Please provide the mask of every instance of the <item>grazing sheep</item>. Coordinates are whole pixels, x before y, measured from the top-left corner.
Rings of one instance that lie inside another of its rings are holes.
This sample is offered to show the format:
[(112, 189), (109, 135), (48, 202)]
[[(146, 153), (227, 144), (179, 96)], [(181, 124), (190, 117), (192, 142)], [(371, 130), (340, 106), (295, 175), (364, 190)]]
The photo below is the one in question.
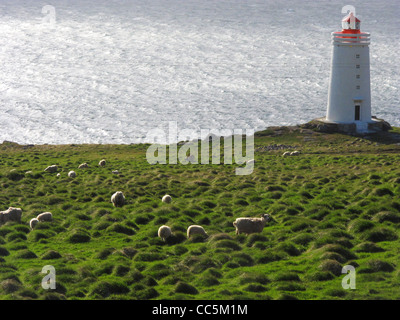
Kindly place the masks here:
[(201, 236), (207, 237), (209, 237), (208, 236), (203, 227), (198, 225), (192, 225), (188, 227), (187, 232), (187, 237), (188, 239), (192, 236), (196, 234), (203, 235)]
[(39, 222), (40, 221), (36, 218), (32, 218), (29, 223), (31, 229), (32, 231), (35, 227)]
[(118, 191), (114, 193), (111, 198), (111, 202), (113, 203), (114, 207), (122, 207), (125, 203), (125, 197), (121, 191)]
[(9, 221), (15, 221), (19, 222), (21, 221), (22, 211), (20, 208), (9, 207), (6, 211), (1, 211), (0, 214), (0, 222), (5, 223)]
[(107, 160), (103, 159), (99, 162), (99, 166), (104, 167), (106, 165), (106, 161)]
[(57, 177), (60, 177), (61, 175), (61, 173), (57, 173)]
[(83, 163), (79, 165), (78, 169), (88, 168), (89, 167), (87, 163)]
[(172, 199), (170, 195), (165, 195), (164, 197), (163, 195), (162, 202), (167, 203), (171, 203)]
[(51, 222), (53, 219), (52, 213), (50, 212), (45, 212), (40, 214), (36, 217), (39, 222)]
[(165, 225), (162, 225), (158, 230), (158, 235), (164, 242), (170, 235), (171, 237), (172, 231), (171, 233), (171, 228)]
[(113, 174), (119, 174), (119, 171), (117, 170), (112, 171)]
[(287, 151), (285, 152), (284, 152), (282, 156), (285, 157), (292, 155), (291, 154), (291, 152)]
[(58, 166), (56, 165), (51, 165), (44, 169), (45, 172), (54, 173), (58, 170)]
[(75, 171), (71, 171), (68, 173), (68, 177), (73, 178), (77, 177), (76, 176), (76, 172)]
[(268, 214), (264, 214), (259, 218), (237, 218), (233, 223), (236, 229), (236, 234), (244, 233), (247, 235), (253, 233), (257, 233), (262, 232), (263, 229), (266, 223), (267, 222), (271, 219), (269, 215)]
[(300, 155), (300, 152), (298, 151), (293, 151), (293, 153), (292, 151), (290, 155), (292, 156), (296, 156)]

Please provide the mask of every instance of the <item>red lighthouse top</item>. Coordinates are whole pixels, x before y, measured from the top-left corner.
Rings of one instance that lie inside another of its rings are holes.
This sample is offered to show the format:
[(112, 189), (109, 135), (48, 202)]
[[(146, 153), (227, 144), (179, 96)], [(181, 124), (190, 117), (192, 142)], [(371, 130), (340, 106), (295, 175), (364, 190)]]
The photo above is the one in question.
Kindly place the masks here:
[(360, 20), (354, 16), (353, 12), (349, 12), (351, 13), (344, 18), (343, 17), (342, 24), (342, 29), (341, 33), (360, 33)]

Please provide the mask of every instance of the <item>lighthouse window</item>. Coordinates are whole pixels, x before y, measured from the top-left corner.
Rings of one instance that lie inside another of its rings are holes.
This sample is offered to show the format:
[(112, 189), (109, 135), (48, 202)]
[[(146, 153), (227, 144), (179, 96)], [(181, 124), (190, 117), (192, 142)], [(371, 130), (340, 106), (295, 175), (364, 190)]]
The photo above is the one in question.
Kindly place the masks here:
[(356, 89), (360, 89), (360, 86), (358, 85), (357, 84)]
[(356, 58), (360, 58), (360, 54), (356, 54)]
[(360, 65), (356, 65), (356, 68), (359, 69), (360, 67)]
[(360, 79), (360, 75), (356, 75), (356, 78), (359, 79)]

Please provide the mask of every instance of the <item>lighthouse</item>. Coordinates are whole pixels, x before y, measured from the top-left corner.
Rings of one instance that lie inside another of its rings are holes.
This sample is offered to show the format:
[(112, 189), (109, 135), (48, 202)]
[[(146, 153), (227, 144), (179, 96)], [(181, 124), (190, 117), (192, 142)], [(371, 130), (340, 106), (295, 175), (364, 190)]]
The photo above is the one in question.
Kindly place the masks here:
[(356, 132), (368, 132), (369, 124), (375, 122), (371, 117), (370, 64), (369, 53), (370, 33), (360, 31), (360, 25), (361, 21), (351, 12), (342, 21), (342, 31), (332, 33), (332, 55), (329, 86), (326, 118), (324, 122), (341, 124), (345, 125), (349, 124), (354, 128)]

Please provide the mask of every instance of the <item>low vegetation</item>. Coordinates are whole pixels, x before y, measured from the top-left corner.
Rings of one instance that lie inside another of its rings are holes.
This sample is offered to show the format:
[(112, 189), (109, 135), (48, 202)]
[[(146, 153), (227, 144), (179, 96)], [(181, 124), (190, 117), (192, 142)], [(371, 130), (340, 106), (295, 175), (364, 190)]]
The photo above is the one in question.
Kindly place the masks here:
[[(255, 168), (251, 175), (234, 175), (238, 165), (196, 164), (149, 164), (146, 160), (147, 145), (59, 145), (23, 146), (8, 142), (0, 144), (0, 210), (16, 207), (23, 210), (21, 222), (10, 221), (0, 226), (0, 299), (299, 299), (400, 299), (399, 235), (400, 221), (400, 164), (399, 128), (381, 135), (358, 137), (336, 134), (323, 134), (297, 127), (269, 129), (256, 134)], [(258, 217), (265, 212), (272, 217), (260, 234), (236, 235), (233, 221), (239, 217)], [(356, 289), (342, 289), (343, 265), (354, 265), (357, 274)], [(42, 289), (41, 282), (44, 276), (41, 272), (45, 265), (55, 266), (56, 274), (56, 289)], [(186, 239), (186, 229), (191, 224), (203, 226), (209, 236)], [(38, 223), (32, 231), (28, 222), (42, 212), (52, 212), (54, 221)], [(126, 199), (123, 207), (114, 207), (110, 200), (115, 191), (122, 191)], [(157, 236), (158, 228), (168, 224), (173, 235), (164, 241)], [(271, 144), (289, 146), (288, 151), (298, 150), (302, 153), (295, 157), (281, 157), (286, 148), (270, 148)], [(58, 167), (57, 173), (44, 172), (45, 168), (55, 163)], [(171, 204), (160, 201), (166, 193), (172, 197)], [(98, 166), (100, 159), (106, 159), (106, 166)], [(80, 163), (88, 163), (88, 168), (78, 169)], [(76, 177), (67, 177), (71, 170), (76, 171)]]

